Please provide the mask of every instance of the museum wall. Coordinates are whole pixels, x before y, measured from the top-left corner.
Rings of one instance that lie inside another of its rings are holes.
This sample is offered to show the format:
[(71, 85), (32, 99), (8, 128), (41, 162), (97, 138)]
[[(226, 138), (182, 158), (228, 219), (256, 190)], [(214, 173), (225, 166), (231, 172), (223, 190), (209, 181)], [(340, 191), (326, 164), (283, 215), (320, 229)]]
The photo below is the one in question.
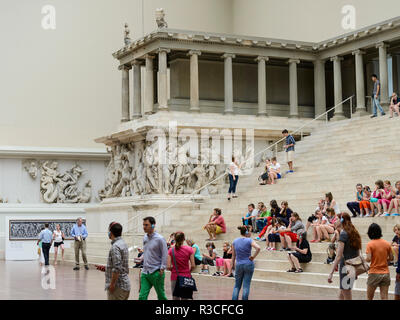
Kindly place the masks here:
[[(156, 29), (155, 16), (155, 9), (161, 7), (165, 9), (167, 22), (171, 28), (193, 29), (197, 30), (227, 32), (231, 30), (231, 0), (144, 0), (120, 0), (116, 1), (102, 0), (53, 0), (49, 1), (37, 0), (1, 0), (0, 5), (0, 37), (3, 41), (0, 56), (2, 67), (0, 79), (1, 94), (0, 99), (0, 145), (97, 148), (101, 147), (92, 140), (109, 133), (117, 128), (120, 118), (121, 106), (121, 75), (117, 68), (118, 63), (110, 54), (123, 46), (123, 24), (128, 21), (132, 40), (143, 35), (142, 9), (140, 5), (144, 4), (144, 31), (149, 32)], [(43, 30), (41, 23), (44, 16), (41, 12), (43, 6), (51, 4), (56, 10), (56, 30)]]
[(329, 39), (351, 31), (353, 30), (344, 30), (341, 23), (343, 18), (342, 7), (346, 5), (351, 5), (355, 7), (356, 11), (356, 29), (362, 28), (394, 17), (399, 15), (400, 11), (400, 1), (396, 0), (387, 0), (379, 2), (372, 0), (284, 0), (280, 1), (268, 0), (233, 0), (233, 33), (238, 34), (269, 37), (281, 39), (310, 41), (317, 42)]

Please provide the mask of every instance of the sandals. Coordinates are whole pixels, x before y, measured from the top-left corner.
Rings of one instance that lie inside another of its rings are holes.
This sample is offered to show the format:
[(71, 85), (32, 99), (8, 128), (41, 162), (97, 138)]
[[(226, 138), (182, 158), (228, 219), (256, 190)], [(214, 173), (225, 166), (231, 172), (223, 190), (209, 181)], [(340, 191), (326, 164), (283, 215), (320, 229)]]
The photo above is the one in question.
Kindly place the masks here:
[(289, 272), (295, 273), (297, 271), (296, 268), (292, 268), (286, 271)]
[(296, 271), (293, 272), (296, 273), (302, 273), (303, 271), (303, 269), (299, 268), (301, 269), (297, 269)]

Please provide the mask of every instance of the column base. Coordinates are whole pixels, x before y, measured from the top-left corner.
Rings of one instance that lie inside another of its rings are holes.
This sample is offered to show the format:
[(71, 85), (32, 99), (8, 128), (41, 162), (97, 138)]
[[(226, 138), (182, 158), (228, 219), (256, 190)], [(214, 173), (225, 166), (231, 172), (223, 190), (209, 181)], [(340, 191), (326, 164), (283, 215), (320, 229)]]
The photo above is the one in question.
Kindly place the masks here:
[(298, 118), (296, 119), (300, 118), (298, 114), (291, 114), (290, 113), (289, 118)]
[(268, 116), (267, 112), (259, 112), (258, 114), (257, 112), (257, 117), (268, 117)]
[(132, 120), (138, 119), (142, 117), (142, 115), (140, 114), (135, 114), (132, 116)]
[(335, 116), (331, 118), (330, 121), (338, 121), (347, 119), (344, 115), (343, 111), (342, 113), (337, 114), (333, 115)]
[(367, 112), (365, 107), (360, 107), (359, 109), (358, 107), (352, 115), (352, 117), (359, 117), (368, 115), (369, 113)]
[(234, 113), (234, 111), (232, 110), (224, 110), (224, 113), (222, 114), (227, 115), (233, 115)]
[(169, 111), (169, 107), (167, 106), (158, 106), (158, 109), (156, 110), (161, 111)]
[(122, 122), (126, 122), (130, 121), (130, 120), (126, 118), (122, 118), (121, 121)]
[(195, 113), (199, 113), (200, 112), (200, 108), (192, 108), (190, 109), (189, 110), (189, 111)]

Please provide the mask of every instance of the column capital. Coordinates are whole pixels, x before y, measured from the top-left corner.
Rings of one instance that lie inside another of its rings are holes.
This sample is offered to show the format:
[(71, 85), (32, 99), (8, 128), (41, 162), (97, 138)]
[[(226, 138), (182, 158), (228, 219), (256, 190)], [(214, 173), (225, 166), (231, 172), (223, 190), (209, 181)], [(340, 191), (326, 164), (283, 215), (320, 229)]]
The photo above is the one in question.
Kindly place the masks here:
[(144, 63), (142, 61), (138, 60), (134, 60), (132, 61), (131, 62), (131, 66), (140, 66)]
[(319, 64), (325, 64), (327, 60), (328, 59), (317, 59), (312, 61), (314, 65), (321, 63)]
[(131, 65), (125, 64), (124, 65), (120, 65), (118, 68), (118, 70), (130, 70), (131, 69)]
[(383, 42), (380, 42), (376, 44), (376, 48), (387, 48), (389, 45), (387, 43)]
[(157, 51), (157, 53), (162, 53), (163, 52), (170, 53), (171, 51), (171, 49), (165, 48), (158, 48)]
[(334, 62), (335, 61), (340, 61), (344, 60), (344, 58), (340, 56), (333, 56), (335, 57), (331, 57), (330, 60), (330, 61)]
[(225, 58), (223, 59), (230, 58), (234, 58), (237, 56), (234, 54), (230, 53), (226, 53), (222, 55), (221, 58)]
[(298, 64), (300, 63), (300, 59), (290, 59), (286, 62), (289, 64), (293, 63)]
[(143, 57), (146, 59), (155, 59), (155, 56), (152, 54), (147, 54)]
[(352, 55), (361, 55), (365, 54), (365, 51), (361, 50), (362, 49), (358, 49), (354, 51), (353, 50)]
[(268, 60), (269, 62), (269, 57), (267, 56), (259, 56), (254, 60), (257, 62), (262, 61), (262, 60), (267, 62)]
[(186, 54), (189, 56), (195, 55), (199, 56), (203, 53), (199, 50), (191, 50)]

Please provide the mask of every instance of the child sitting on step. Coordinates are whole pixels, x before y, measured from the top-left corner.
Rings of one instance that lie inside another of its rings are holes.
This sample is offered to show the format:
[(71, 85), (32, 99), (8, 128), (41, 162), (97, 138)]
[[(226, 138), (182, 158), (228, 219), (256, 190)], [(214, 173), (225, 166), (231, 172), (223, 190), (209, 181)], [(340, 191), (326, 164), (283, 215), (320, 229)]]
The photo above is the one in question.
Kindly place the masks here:
[[(363, 195), (362, 199), (359, 204), (360, 208), (360, 217), (362, 218), (365, 216), (368, 217), (370, 216), (371, 205), (370, 204), (371, 195), (371, 191), (369, 186), (365, 186), (363, 189)], [(364, 215), (364, 211), (365, 211), (365, 215)]]
[(371, 208), (371, 216), (374, 217), (375, 215), (375, 209), (377, 210), (377, 214), (379, 217), (380, 213), (379, 208), (378, 201), (382, 199), (384, 185), (382, 180), (377, 180), (375, 183), (375, 187), (374, 191), (371, 196), (370, 202)]
[(279, 218), (272, 218), (270, 227), (269, 228), (266, 233), (266, 250), (271, 251), (276, 251), (276, 242), (280, 242), (279, 231), (280, 230), (284, 230), (286, 227), (282, 220)]
[(400, 200), (400, 181), (397, 181), (395, 185), (396, 190), (393, 190), (392, 199), (389, 207), (388, 214), (389, 212), (389, 215), (394, 208), (396, 212), (390, 215), (395, 216), (399, 216), (400, 214), (399, 208)]
[(202, 260), (201, 271), (200, 273), (207, 274), (209, 273), (209, 266), (213, 266), (215, 265), (215, 261), (217, 257), (217, 252), (215, 248), (215, 246), (213, 242), (208, 242), (206, 245), (207, 252), (208, 254), (203, 253), (202, 256), (203, 256)]
[(390, 181), (386, 180), (384, 182), (384, 187), (382, 199), (379, 201), (378, 202), (378, 206), (381, 205), (382, 205), (382, 209), (383, 213), (382, 216), (390, 216), (389, 212), (388, 214), (388, 209), (390, 206), (391, 201), (396, 191), (395, 190), (391, 185)]

